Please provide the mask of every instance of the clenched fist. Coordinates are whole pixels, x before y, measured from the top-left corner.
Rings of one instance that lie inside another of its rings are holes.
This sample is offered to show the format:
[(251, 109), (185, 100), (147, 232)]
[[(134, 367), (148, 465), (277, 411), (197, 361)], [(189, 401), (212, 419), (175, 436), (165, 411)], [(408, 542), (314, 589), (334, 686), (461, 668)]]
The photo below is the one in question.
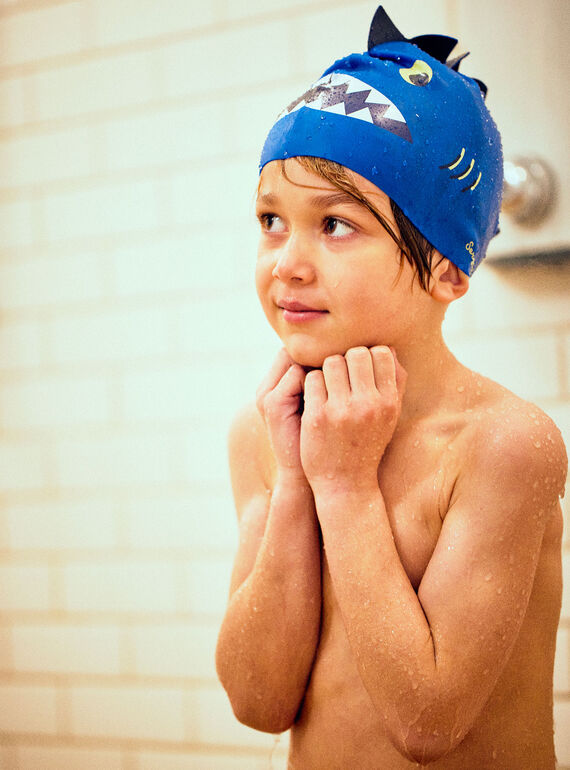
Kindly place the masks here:
[(306, 373), (304, 380), (304, 410), (301, 423), (300, 452), (302, 467), (313, 489), (319, 484), (352, 485), (360, 486), (377, 485), (377, 469), (386, 447), (391, 439), (400, 415), (406, 377), (405, 371), (399, 363), (393, 350), (382, 345), (371, 348), (361, 347), (349, 349), (345, 355), (335, 355), (325, 359), (322, 369)]

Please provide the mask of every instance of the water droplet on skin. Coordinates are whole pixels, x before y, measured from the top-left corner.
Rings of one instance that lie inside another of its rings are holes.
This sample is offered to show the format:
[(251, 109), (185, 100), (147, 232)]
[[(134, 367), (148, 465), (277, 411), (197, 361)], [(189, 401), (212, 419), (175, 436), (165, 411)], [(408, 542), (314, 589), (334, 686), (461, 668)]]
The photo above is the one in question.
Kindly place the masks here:
[(488, 573), (485, 577), (485, 581), (488, 582), (492, 579), (492, 573)]
[(535, 441), (534, 444), (535, 448), (540, 448), (541, 446), (541, 442), (539, 441)]
[(457, 391), (460, 393), (464, 392), (465, 388), (463, 385), (461, 385), (457, 387)]

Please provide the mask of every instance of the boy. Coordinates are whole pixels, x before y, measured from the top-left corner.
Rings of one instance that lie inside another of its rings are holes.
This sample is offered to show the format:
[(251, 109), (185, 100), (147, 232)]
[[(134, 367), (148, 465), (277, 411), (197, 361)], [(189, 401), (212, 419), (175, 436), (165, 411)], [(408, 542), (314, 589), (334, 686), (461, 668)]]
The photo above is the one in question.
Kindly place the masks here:
[(289, 767), (296, 770), (396, 770), (424, 765), (457, 770), (554, 768), (552, 717), (552, 668), (561, 597), (561, 496), (566, 472), (566, 453), (557, 429), (541, 411), (458, 363), (443, 343), (441, 327), (447, 305), (462, 296), (497, 227), (502, 181), (500, 139), (476, 82), (457, 73), (458, 61), (444, 63), (456, 41), (432, 35), (405, 40), (380, 7), (372, 23), (368, 53), (340, 60), (277, 120), (264, 146), (257, 205), (261, 231), (256, 280), (262, 307), (284, 346), (258, 393), (257, 405), (238, 416), (230, 434), (230, 463), (241, 532), (229, 603), (217, 645), (217, 670), (239, 720), (259, 730), (278, 732), (291, 728)]

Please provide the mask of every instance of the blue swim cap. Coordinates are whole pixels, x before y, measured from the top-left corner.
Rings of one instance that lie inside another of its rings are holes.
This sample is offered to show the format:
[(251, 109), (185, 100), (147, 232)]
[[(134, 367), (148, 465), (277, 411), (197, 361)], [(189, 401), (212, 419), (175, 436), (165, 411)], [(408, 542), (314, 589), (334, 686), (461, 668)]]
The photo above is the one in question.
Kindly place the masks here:
[(312, 156), (334, 161), (363, 176), (385, 192), (432, 245), (466, 274), (471, 275), (485, 255), (490, 240), (497, 232), (503, 182), (503, 164), (500, 134), (484, 102), (484, 84), (458, 73), (460, 57), (452, 61), (445, 61), (457, 41), (446, 36), (426, 35), (407, 40), (394, 26), (380, 5), (371, 26), (368, 52), (352, 54), (335, 62), (311, 88), (287, 107), (278, 117), (268, 135), (261, 155), (260, 170), (270, 161), (298, 156)]

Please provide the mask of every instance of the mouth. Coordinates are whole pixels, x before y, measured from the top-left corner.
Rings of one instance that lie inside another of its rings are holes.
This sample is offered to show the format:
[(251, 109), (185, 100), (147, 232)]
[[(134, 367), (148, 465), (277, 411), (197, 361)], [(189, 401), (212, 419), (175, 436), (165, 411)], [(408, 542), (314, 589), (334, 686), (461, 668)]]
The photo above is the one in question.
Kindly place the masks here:
[(302, 323), (315, 320), (322, 317), (328, 313), (328, 310), (318, 308), (306, 305), (296, 300), (288, 299), (284, 299), (276, 303), (282, 312), (282, 316), (285, 321), (289, 323)]

